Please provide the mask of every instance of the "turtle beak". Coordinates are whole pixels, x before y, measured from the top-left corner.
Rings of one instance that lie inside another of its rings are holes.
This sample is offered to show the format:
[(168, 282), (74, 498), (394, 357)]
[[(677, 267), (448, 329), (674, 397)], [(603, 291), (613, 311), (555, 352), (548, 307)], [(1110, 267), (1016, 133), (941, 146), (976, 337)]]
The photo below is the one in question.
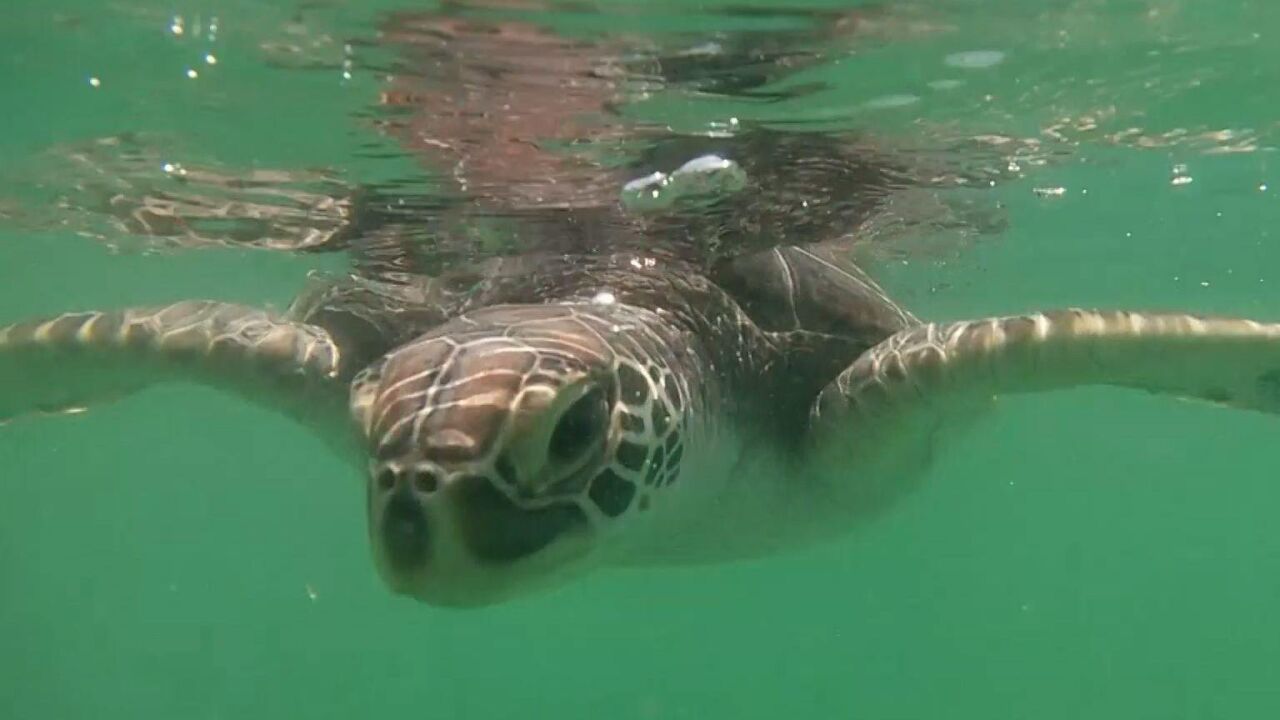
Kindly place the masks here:
[(456, 477), (440, 487), (438, 492), (424, 494), (400, 481), (389, 487), (373, 482), (370, 497), (370, 536), (378, 569), (389, 589), (436, 606), (477, 607), (494, 604), (563, 581), (568, 574), (576, 574), (592, 547), (590, 522), (577, 505), (553, 505), (529, 510), (515, 505), (483, 475)]
[(588, 528), (588, 521), (581, 508), (572, 504), (551, 505), (537, 509), (519, 508), (486, 478), (474, 476), (462, 478), (450, 488), (456, 510), (457, 524), (469, 553), (480, 564), (497, 568), (514, 563), (537, 554), (562, 536)]
[(382, 511), (382, 518), (378, 526), (378, 542), (383, 550), (390, 571), (396, 575), (410, 574), (426, 565), (430, 554), (430, 534), (426, 510), (409, 491), (401, 489), (389, 498)]
[(395, 592), (412, 594), (419, 577), (430, 564), (432, 552), (432, 524), (428, 504), (398, 473), (382, 472), (369, 481), (368, 504), (369, 534), (377, 566), (385, 582)]

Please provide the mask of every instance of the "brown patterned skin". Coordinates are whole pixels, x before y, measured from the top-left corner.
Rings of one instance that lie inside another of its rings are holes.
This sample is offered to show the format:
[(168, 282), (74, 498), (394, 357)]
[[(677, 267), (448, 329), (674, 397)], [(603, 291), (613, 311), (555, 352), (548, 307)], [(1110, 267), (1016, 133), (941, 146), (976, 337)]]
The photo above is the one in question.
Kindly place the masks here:
[[(776, 339), (758, 328), (728, 295), (683, 263), (667, 258), (621, 254), (560, 262), (550, 259), (536, 271), (495, 273), (458, 303), (450, 320), (387, 354), (354, 379), (351, 407), (370, 449), (369, 514), (376, 561), (391, 587), (437, 604), (468, 605), (495, 601), (603, 564), (626, 563), (644, 555), (653, 537), (678, 532), (690, 518), (682, 509), (733, 489), (723, 458), (739, 456), (752, 437), (758, 448), (784, 432), (771, 384), (784, 354)], [(744, 385), (760, 392), (737, 393)]]
[[(189, 301), (158, 309), (72, 314), (0, 328), (0, 419), (76, 407), (167, 380), (201, 381), (284, 411), (322, 434), (341, 455), (367, 467), (370, 534), (377, 564), (390, 588), (436, 605), (479, 606), (566, 581), (601, 565), (711, 561), (756, 555), (846, 532), (920, 484), (935, 450), (999, 395), (1093, 384), (1112, 385), (1273, 413), (1280, 412), (1280, 326), (1245, 320), (1078, 310), (942, 324), (917, 324), (857, 273), (817, 278), (805, 273), (758, 286), (781, 303), (760, 328), (727, 293), (684, 264), (645, 257), (607, 256), (573, 270), (550, 263), (561, 284), (538, 272), (500, 276), (434, 312), (373, 302), (374, 287), (354, 294), (319, 292), (320, 298), (362, 298), (347, 315), (314, 300), (301, 302), (286, 319), (237, 305)], [(819, 298), (826, 283), (847, 284), (855, 300), (833, 314), (846, 318), (825, 330), (813, 316), (788, 330), (787, 320), (820, 311), (802, 298)], [(410, 329), (393, 329), (396, 318), (426, 323), (431, 316), (444, 319), (361, 368), (349, 362)], [(823, 379), (835, 356), (796, 361), (807, 352), (857, 346), (848, 323), (865, 325), (868, 350)], [(821, 258), (785, 251), (774, 258), (776, 267), (794, 269)], [(520, 294), (536, 302), (465, 306)], [(788, 396), (795, 388), (820, 382), (826, 387), (811, 396)], [(811, 343), (792, 343), (797, 332), (828, 338)], [(350, 332), (354, 317), (367, 321), (366, 333)], [(798, 363), (815, 377), (790, 378)]]
[(717, 378), (707, 372), (706, 353), (696, 346), (692, 334), (650, 312), (618, 303), (497, 306), (466, 314), (392, 353), (358, 376), (353, 386), (353, 410), (370, 448), (369, 514), (378, 565), (393, 588), (442, 604), (468, 604), (502, 598), (610, 558), (613, 542), (647, 513), (659, 514), (678, 492), (685, 446), (701, 449), (715, 433), (706, 411), (723, 394)]
[[(798, 437), (810, 398), (793, 396), (785, 335), (761, 330), (731, 296), (687, 263), (670, 257), (620, 253), (609, 256), (508, 259), (475, 284), (434, 281), (404, 287), (356, 279), (313, 286), (281, 319), (249, 307), (189, 301), (160, 309), (78, 314), (7, 328), (0, 337), (2, 417), (87, 404), (172, 379), (205, 382), (279, 408), (321, 432), (348, 460), (367, 466), (370, 534), (378, 567), (391, 588), (439, 605), (481, 605), (563, 580), (600, 564), (667, 562), (690, 553), (679, 538), (705, 525), (702, 513), (731, 495), (750, 495), (752, 478), (734, 469), (762, 452), (777, 466)], [(742, 544), (709, 543), (707, 556), (754, 554), (757, 542), (747, 533)], [(356, 433), (339, 421), (338, 403), (348, 404)]]
[[(339, 346), (323, 328), (288, 322), (256, 308), (209, 301), (183, 301), (168, 306), (65, 314), (51, 319), (27, 321), (0, 328), (0, 423), (29, 414), (75, 411), (98, 402), (126, 395), (158, 382), (194, 379), (286, 414), (329, 437), (345, 438), (338, 396), (332, 392), (351, 371)], [(338, 443), (343, 453), (351, 443)]]
[(819, 480), (825, 502), (815, 504), (832, 510), (830, 522), (838, 527), (887, 509), (921, 483), (935, 454), (956, 441), (973, 418), (994, 409), (1000, 396), (1102, 385), (1280, 415), (1280, 325), (1245, 319), (1206, 317), (1186, 314), (1070, 309), (1023, 315), (921, 325), (897, 333), (857, 359), (821, 392), (812, 408), (807, 446), (812, 467), (829, 475)]

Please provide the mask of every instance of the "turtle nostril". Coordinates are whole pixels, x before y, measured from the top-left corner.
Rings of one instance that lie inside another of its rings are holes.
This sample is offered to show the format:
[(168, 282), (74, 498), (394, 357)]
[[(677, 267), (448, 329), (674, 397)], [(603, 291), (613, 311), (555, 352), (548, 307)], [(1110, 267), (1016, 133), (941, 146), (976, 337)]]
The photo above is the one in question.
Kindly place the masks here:
[(382, 546), (391, 565), (397, 571), (411, 571), (421, 569), (426, 562), (429, 552), (429, 529), (426, 516), (421, 507), (415, 500), (403, 494), (395, 494), (387, 505), (381, 523), (380, 531)]
[(375, 477), (375, 481), (379, 489), (385, 491), (389, 491), (395, 487), (397, 479), (397, 475), (395, 471), (389, 467), (379, 470)]
[(439, 480), (437, 474), (428, 470), (415, 470), (412, 475), (412, 482), (415, 489), (422, 493), (431, 493), (437, 490), (439, 484)]

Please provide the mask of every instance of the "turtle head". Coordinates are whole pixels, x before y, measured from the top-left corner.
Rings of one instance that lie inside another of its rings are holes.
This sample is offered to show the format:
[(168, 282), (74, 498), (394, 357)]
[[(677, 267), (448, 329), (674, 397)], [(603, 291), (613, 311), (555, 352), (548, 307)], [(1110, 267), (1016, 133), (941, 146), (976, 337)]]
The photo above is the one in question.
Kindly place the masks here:
[(651, 385), (649, 378), (624, 364), (606, 340), (579, 315), (558, 306), (505, 306), (450, 323), (396, 350), (358, 376), (352, 389), (352, 409), (363, 430), (370, 457), (368, 503), (371, 538), (379, 571), (394, 590), (437, 605), (482, 606), (570, 579), (592, 566), (611, 537), (649, 501), (641, 496), (652, 444), (636, 440), (625, 399), (628, 383)]

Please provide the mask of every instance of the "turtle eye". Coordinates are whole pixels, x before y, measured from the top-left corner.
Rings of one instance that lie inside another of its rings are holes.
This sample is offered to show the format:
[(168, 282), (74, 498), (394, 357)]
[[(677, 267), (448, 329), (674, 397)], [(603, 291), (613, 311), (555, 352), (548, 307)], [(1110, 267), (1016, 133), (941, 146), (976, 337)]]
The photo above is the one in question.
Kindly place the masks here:
[(581, 456), (599, 443), (605, 432), (609, 414), (605, 393), (601, 387), (594, 387), (568, 407), (560, 417), (550, 439), (549, 452), (552, 459), (562, 462), (572, 461)]

